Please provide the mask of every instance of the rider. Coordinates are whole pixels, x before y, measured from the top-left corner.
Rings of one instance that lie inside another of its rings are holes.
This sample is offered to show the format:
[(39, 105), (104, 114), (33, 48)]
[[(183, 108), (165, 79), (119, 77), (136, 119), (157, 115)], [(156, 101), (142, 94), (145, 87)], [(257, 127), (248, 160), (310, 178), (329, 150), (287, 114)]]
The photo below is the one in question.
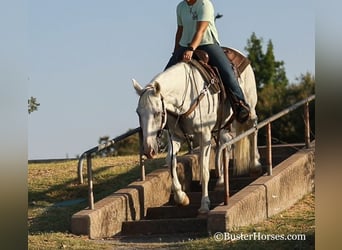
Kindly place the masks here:
[(214, 8), (210, 0), (184, 0), (177, 5), (177, 22), (178, 26), (176, 34), (174, 52), (165, 69), (166, 69), (182, 60), (187, 62), (191, 60), (194, 50), (197, 49), (203, 50), (207, 52), (209, 56), (209, 64), (213, 66), (217, 67), (227, 92), (228, 96), (234, 95), (230, 100), (237, 119), (240, 123), (244, 123), (250, 116), (250, 110), (249, 106), (246, 102), (242, 91), (239, 84), (236, 79), (230, 63), (223, 50), (219, 45), (218, 34), (215, 24)]

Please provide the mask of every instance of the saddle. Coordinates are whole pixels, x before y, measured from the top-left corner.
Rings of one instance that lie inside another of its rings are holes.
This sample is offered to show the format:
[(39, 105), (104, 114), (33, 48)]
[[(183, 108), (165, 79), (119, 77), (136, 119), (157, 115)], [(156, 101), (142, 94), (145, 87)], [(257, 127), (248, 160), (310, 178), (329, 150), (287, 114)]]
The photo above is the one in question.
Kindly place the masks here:
[(250, 60), (247, 58), (240, 52), (232, 48), (224, 47), (222, 47), (226, 55), (230, 61), (233, 67), (236, 72), (235, 72), (239, 77), (245, 69), (250, 63)]
[[(216, 68), (209, 65), (209, 57), (206, 51), (200, 50), (194, 50), (194, 60), (190, 62), (199, 70), (206, 81), (209, 85), (209, 90), (214, 94), (220, 92), (221, 89), (224, 90), (224, 87), (218, 71)], [(232, 48), (222, 47), (227, 57), (231, 63), (236, 78), (239, 78), (242, 73), (245, 69), (250, 63), (249, 59), (247, 58), (238, 51)]]

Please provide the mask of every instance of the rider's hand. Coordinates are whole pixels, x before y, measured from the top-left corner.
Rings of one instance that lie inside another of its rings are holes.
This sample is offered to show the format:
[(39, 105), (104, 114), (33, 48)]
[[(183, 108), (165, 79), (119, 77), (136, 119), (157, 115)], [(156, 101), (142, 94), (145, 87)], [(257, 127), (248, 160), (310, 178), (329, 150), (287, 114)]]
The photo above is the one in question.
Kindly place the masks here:
[(193, 55), (193, 51), (189, 50), (186, 50), (183, 55), (183, 61), (187, 62), (191, 60)]

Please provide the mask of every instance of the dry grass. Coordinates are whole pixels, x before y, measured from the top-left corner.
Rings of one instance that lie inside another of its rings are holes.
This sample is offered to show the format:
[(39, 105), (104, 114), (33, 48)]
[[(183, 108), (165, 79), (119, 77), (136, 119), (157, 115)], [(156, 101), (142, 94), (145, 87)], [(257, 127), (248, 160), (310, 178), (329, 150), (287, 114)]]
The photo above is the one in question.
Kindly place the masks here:
[[(263, 234), (293, 234), (302, 233), (306, 235), (306, 241), (239, 241), (235, 242), (227, 241), (216, 242), (212, 237), (197, 238), (193, 237), (171, 238), (146, 238), (139, 241), (123, 241), (118, 238), (100, 241), (89, 240), (86, 236), (75, 236), (70, 233), (70, 224), (71, 216), (78, 211), (87, 207), (87, 188), (86, 184), (79, 185), (77, 181), (77, 160), (51, 163), (29, 164), (28, 173), (28, 249), (131, 249), (224, 249), (228, 248), (243, 249), (314, 249), (315, 218), (314, 213), (314, 195), (309, 195), (288, 210), (260, 224), (251, 227), (241, 228), (234, 233), (248, 233), (259, 232)], [(96, 201), (114, 192), (139, 178), (140, 173), (138, 156), (125, 156), (127, 157), (99, 158), (93, 160), (94, 184), (94, 193)], [(160, 158), (146, 163), (146, 171), (150, 172), (164, 164), (164, 155)], [(58, 206), (58, 202), (83, 199), (80, 203), (63, 206)]]

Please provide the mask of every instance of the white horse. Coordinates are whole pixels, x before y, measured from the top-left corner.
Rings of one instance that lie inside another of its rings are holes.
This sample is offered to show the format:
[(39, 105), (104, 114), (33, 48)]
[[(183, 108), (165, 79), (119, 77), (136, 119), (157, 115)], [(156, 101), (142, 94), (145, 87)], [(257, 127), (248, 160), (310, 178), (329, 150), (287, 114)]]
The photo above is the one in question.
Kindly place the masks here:
[[(200, 149), (200, 164), (202, 192), (201, 206), (198, 213), (207, 213), (210, 208), (210, 202), (208, 194), (209, 168), (209, 159), (211, 147), (212, 131), (217, 129), (218, 114), (223, 114), (222, 125), (229, 120), (233, 114), (230, 103), (227, 99), (224, 105), (219, 105), (219, 101), (218, 94), (213, 94), (206, 88), (206, 84), (200, 72), (193, 66), (188, 63), (181, 62), (158, 74), (144, 89), (137, 81), (133, 80), (133, 84), (136, 91), (140, 97), (137, 109), (139, 120), (143, 135), (143, 142), (144, 154), (149, 158), (153, 158), (158, 152), (158, 138), (162, 130), (166, 125), (169, 132), (169, 142), (167, 159), (167, 163), (170, 167), (172, 179), (172, 189), (174, 193), (174, 198), (177, 203), (184, 206), (189, 204), (189, 198), (182, 189), (177, 174), (177, 161), (176, 156), (182, 144), (186, 138), (185, 134), (190, 135), (193, 139), (195, 145), (199, 145)], [(236, 144), (234, 153), (235, 159), (235, 173), (239, 175), (246, 174), (261, 168), (255, 134), (243, 139)], [(237, 135), (238, 134), (252, 127), (256, 122), (257, 117), (255, 110), (257, 99), (256, 87), (254, 73), (249, 64), (240, 77), (239, 80), (247, 102), (250, 106), (251, 110), (251, 115), (249, 120), (242, 125), (237, 122), (232, 123)], [(189, 114), (181, 119), (182, 114), (186, 113), (197, 99), (201, 92), (205, 97), (200, 101), (194, 110)], [(220, 135), (221, 143), (231, 139), (231, 137), (227, 130), (222, 129)], [(222, 169), (220, 166), (219, 177), (219, 183), (223, 183), (223, 178)]]

